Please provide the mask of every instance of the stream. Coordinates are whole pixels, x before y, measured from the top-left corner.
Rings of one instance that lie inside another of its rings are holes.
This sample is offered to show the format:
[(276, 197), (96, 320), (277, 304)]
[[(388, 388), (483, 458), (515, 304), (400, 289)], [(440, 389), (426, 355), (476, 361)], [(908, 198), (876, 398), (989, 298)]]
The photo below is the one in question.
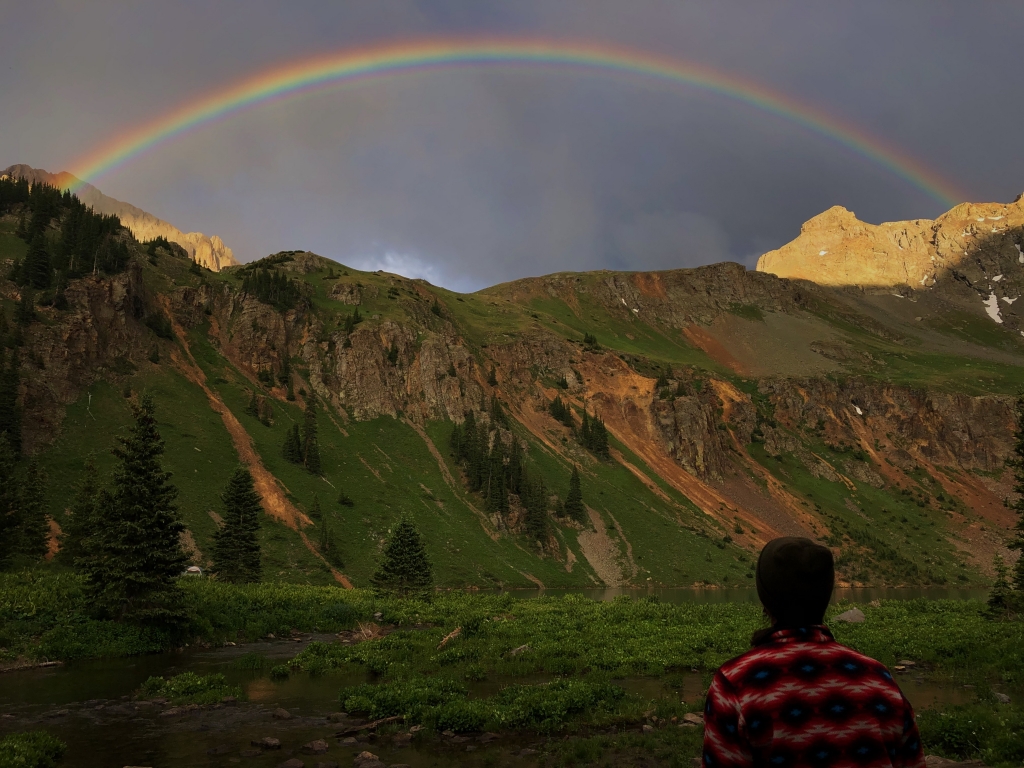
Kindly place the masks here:
[[(300, 640), (277, 640), (128, 658), (81, 661), (62, 666), (20, 670), (0, 674), (0, 734), (43, 728), (64, 740), (70, 746), (61, 768), (119, 768), (123, 766), (151, 766), (155, 768), (226, 768), (237, 765), (272, 768), (291, 758), (301, 759), (307, 768), (332, 765), (351, 766), (354, 755), (365, 749), (377, 754), (387, 765), (432, 766), (536, 765), (536, 761), (518, 753), (531, 744), (518, 736), (503, 736), (484, 742), (464, 737), (415, 740), (410, 744), (363, 735), (344, 743), (335, 735), (351, 722), (330, 722), (327, 716), (339, 710), (339, 689), (369, 681), (367, 674), (333, 673), (317, 677), (298, 672), (283, 680), (269, 678), (269, 669), (250, 671), (238, 668), (236, 661), (242, 654), (257, 653), (281, 663), (294, 656), (311, 641), (333, 642), (336, 636), (303, 634)], [(170, 707), (131, 699), (135, 691), (152, 675), (174, 676), (188, 670), (200, 674), (221, 673), (243, 689), (246, 701), (165, 714)], [(963, 684), (909, 670), (897, 678), (915, 709), (969, 702), (975, 693)], [(704, 695), (701, 672), (674, 675), (672, 689), (659, 678), (630, 678), (614, 681), (630, 693), (652, 700), (669, 697), (695, 704)], [(653, 595), (668, 602), (712, 602), (757, 600), (752, 590), (615, 590), (566, 590), (604, 601), (625, 593), (635, 597)], [(927, 590), (858, 590), (856, 594), (836, 596), (860, 602), (893, 597), (975, 597), (972, 590)], [(538, 680), (489, 680), (470, 685), (470, 696), (488, 696), (510, 682), (543, 682)], [(315, 739), (324, 739), (330, 747), (325, 755), (305, 755), (300, 748)], [(262, 752), (250, 744), (265, 737), (279, 738), (282, 749)], [(292, 716), (286, 720), (273, 717), (281, 707)], [(548, 589), (547, 595), (562, 594)]]

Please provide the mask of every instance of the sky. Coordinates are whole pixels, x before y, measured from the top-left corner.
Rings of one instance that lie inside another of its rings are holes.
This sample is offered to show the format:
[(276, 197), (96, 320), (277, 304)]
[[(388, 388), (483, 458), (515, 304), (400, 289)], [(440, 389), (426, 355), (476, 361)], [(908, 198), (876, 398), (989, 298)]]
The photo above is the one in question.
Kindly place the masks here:
[[(397, 74), (263, 104), (171, 139), (90, 181), (108, 195), (130, 202), (186, 230), (220, 235), (243, 262), (291, 248), (309, 250), (361, 269), (384, 269), (463, 291), (553, 271), (674, 269), (730, 260), (752, 268), (760, 254), (795, 238), (803, 221), (836, 204), (871, 222), (937, 217), (949, 206), (892, 169), (796, 122), (732, 98), (680, 84), (564, 67), (469, 67)], [(0, 95), (0, 167), (21, 162), (53, 172), (67, 170), (108, 140), (217, 89), (294, 61), (375, 45), (437, 39), (524, 38), (615, 46), (717, 70), (798, 100), (873, 138), (942, 178), (966, 201), (1010, 201), (1024, 189), (1024, 101), (1020, 90), (1024, 3), (869, 0), (706, 0), (509, 0), (323, 0), (176, 0), (172, 3), (115, 0), (0, 0)]]

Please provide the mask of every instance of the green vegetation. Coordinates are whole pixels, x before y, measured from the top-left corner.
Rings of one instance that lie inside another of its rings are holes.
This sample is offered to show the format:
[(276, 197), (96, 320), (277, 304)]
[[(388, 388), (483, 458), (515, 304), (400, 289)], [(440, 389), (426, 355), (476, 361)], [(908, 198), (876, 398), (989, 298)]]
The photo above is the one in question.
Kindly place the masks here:
[(165, 698), (172, 704), (214, 704), (226, 697), (240, 698), (242, 694), (241, 688), (229, 685), (224, 675), (220, 674), (199, 675), (192, 672), (185, 672), (169, 678), (159, 677), (149, 677), (141, 687), (140, 693), (147, 698)]
[(33, 731), (24, 733), (12, 734), (0, 739), (0, 768), (56, 768), (67, 749), (63, 742), (44, 731)]

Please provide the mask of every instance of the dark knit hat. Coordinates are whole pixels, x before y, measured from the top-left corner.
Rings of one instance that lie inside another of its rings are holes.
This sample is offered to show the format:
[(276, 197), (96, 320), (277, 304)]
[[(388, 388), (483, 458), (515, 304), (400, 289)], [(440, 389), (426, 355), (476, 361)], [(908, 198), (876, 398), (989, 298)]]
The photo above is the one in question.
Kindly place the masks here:
[(784, 537), (767, 542), (760, 555), (756, 572), (756, 585), (759, 599), (774, 619), (776, 627), (792, 628), (822, 623), (833, 590), (835, 577), (833, 555), (829, 549), (806, 538)]

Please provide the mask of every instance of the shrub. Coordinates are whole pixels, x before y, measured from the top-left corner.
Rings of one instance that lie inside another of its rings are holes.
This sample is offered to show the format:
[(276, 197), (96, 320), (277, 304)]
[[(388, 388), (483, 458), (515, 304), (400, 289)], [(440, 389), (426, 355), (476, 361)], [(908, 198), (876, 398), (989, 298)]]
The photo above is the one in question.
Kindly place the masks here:
[(58, 765), (67, 748), (65, 743), (44, 731), (33, 731), (24, 733), (10, 735), (0, 740), (0, 768), (51, 768)]
[(213, 704), (228, 696), (240, 697), (243, 693), (239, 687), (229, 685), (223, 674), (198, 675), (192, 672), (185, 672), (171, 678), (151, 677), (142, 684), (141, 693), (149, 698), (162, 697), (175, 704), (191, 703), (200, 704)]

